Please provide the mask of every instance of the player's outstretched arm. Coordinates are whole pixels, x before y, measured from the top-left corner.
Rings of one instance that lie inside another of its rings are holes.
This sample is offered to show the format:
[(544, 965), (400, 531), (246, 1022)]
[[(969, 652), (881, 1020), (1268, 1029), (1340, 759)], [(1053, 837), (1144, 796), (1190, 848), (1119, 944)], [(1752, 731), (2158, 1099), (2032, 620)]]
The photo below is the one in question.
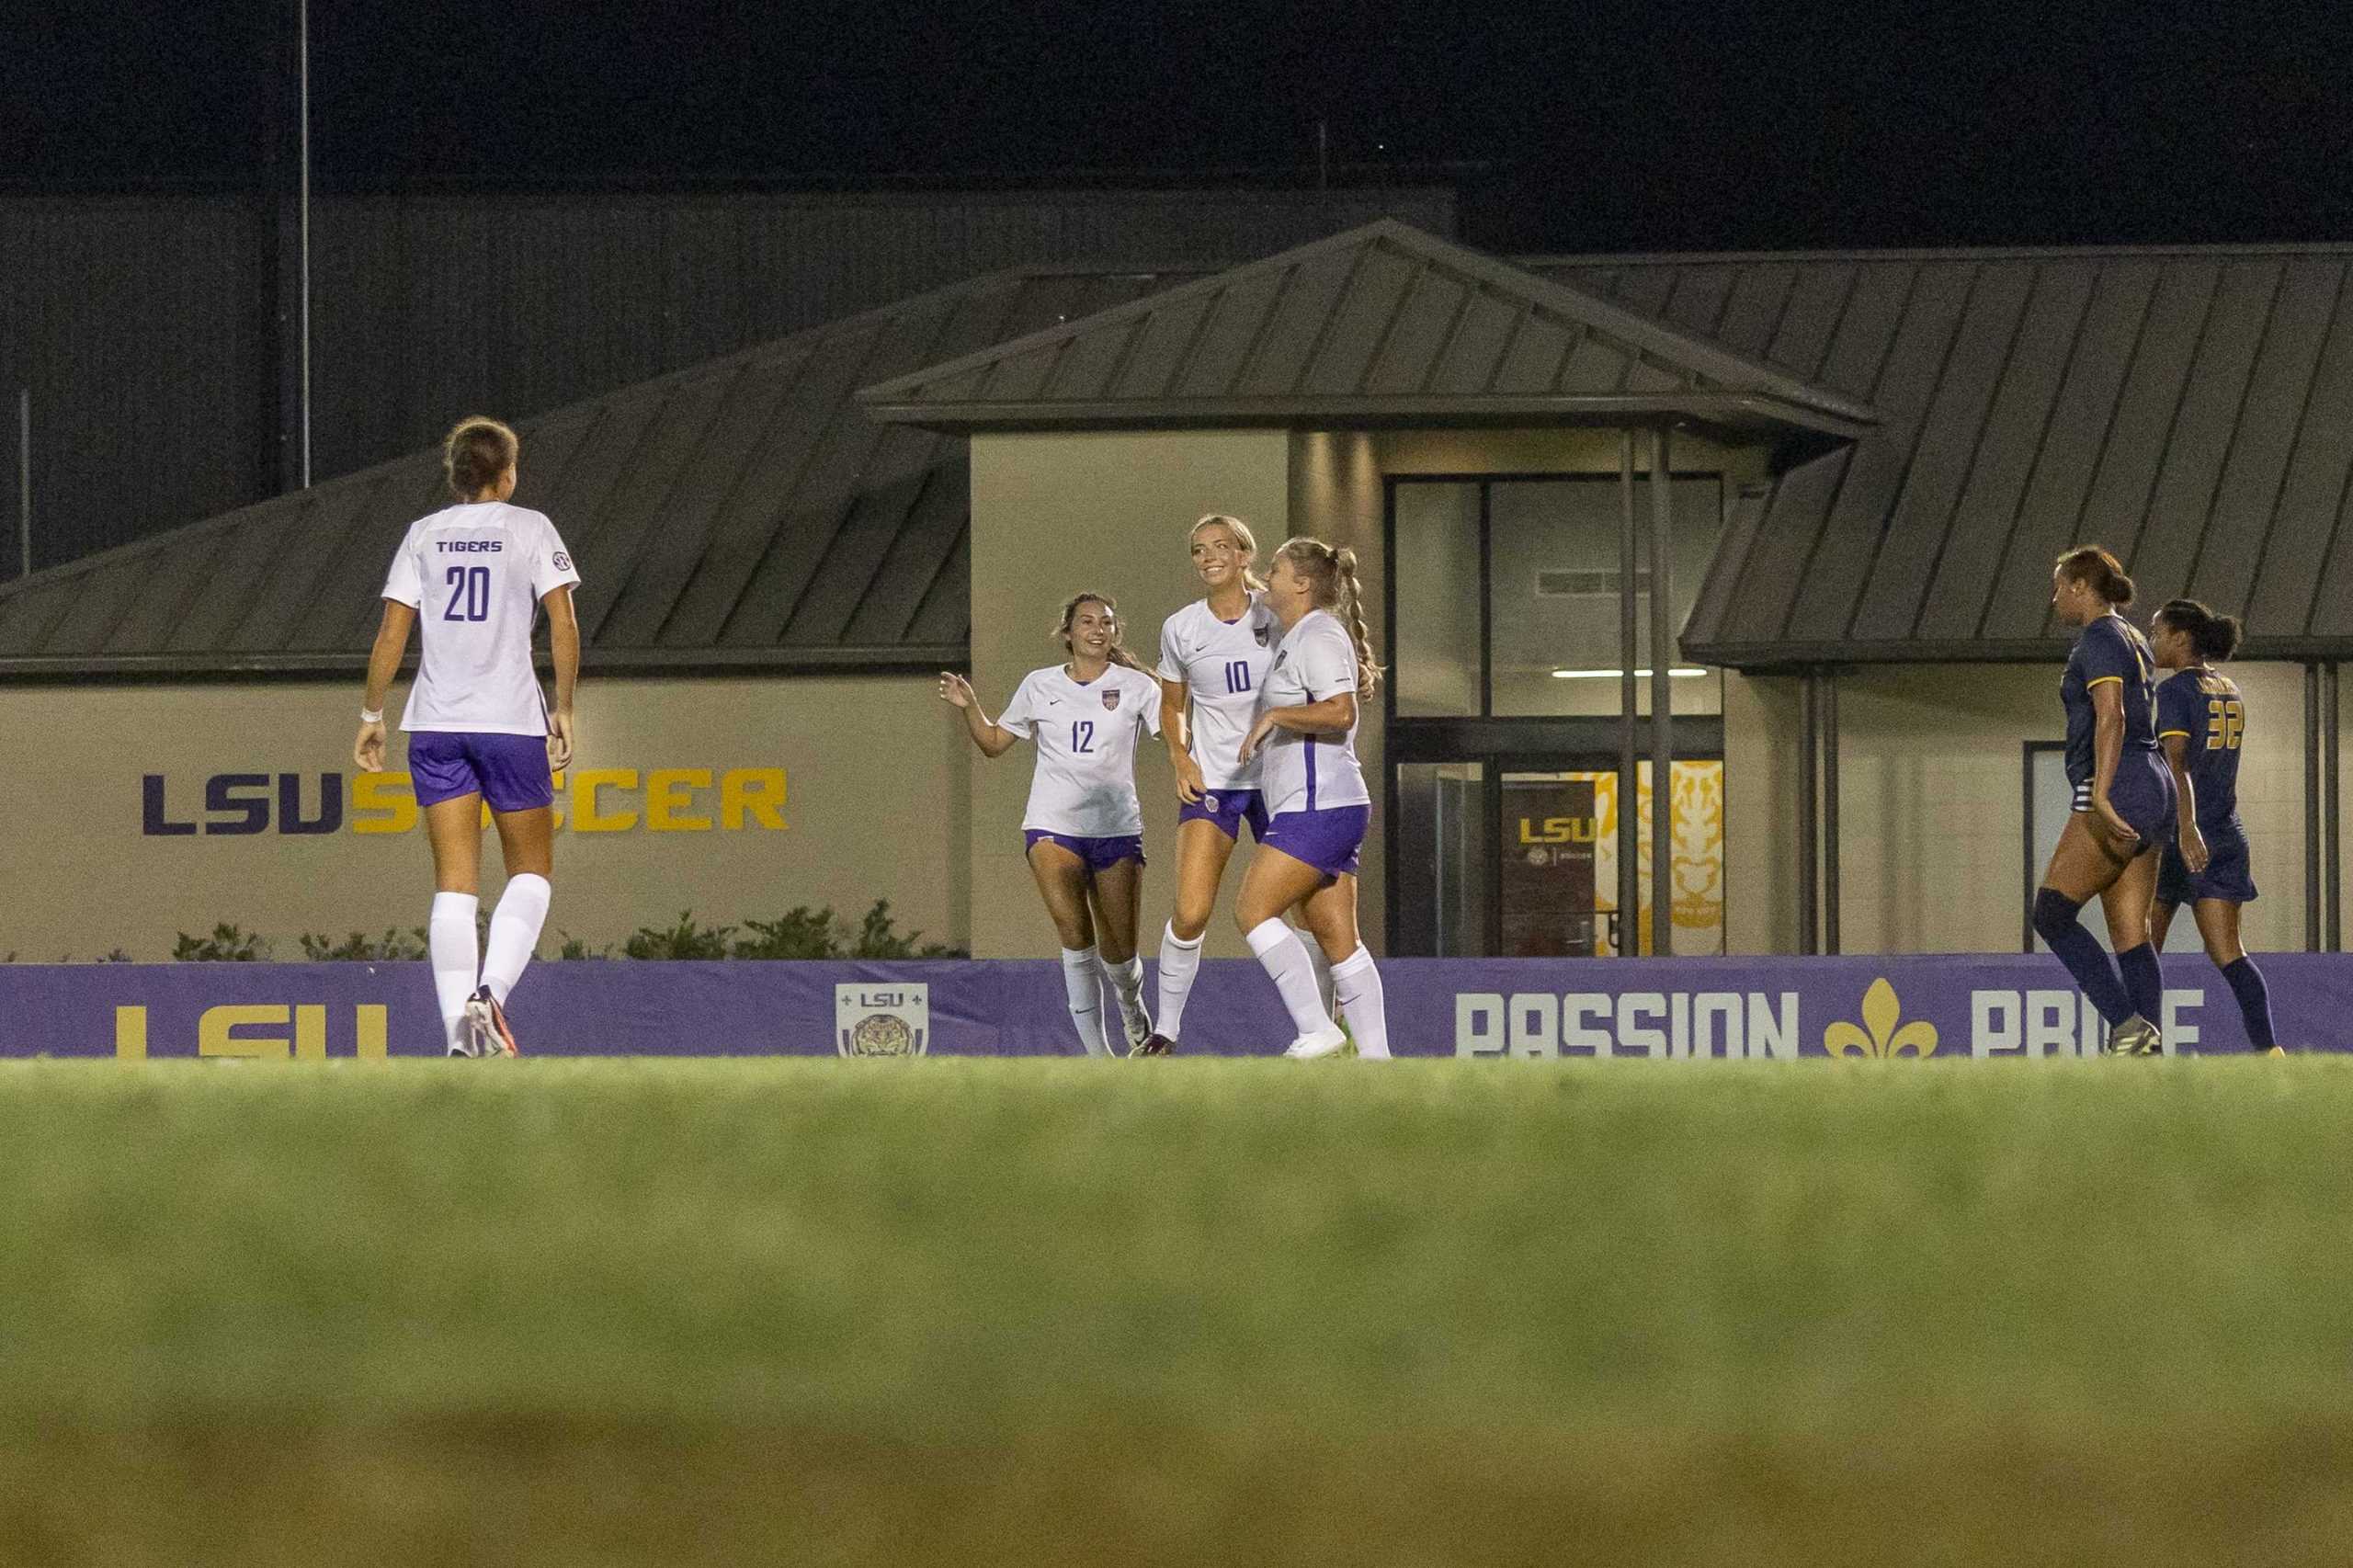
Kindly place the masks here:
[(387, 735), (382, 715), (383, 706), (417, 616), (413, 605), (387, 598), (370, 654), (362, 706), (362, 717), (353, 749), (354, 761), (363, 772), (376, 772), (383, 769)]
[(961, 712), (968, 733), (982, 754), (992, 758), (1001, 756), (1016, 743), (1017, 736), (989, 720), (982, 711), (975, 692), (966, 678), (952, 672), (941, 672), (938, 696)]

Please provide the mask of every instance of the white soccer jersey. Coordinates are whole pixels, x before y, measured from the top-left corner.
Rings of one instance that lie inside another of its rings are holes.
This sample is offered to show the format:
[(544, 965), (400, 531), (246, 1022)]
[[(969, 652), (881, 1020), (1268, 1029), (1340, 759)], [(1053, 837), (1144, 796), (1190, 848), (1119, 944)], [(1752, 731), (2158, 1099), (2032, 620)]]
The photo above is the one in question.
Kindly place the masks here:
[[(1354, 747), (1357, 725), (1344, 733), (1310, 735), (1282, 728), (1273, 729), (1261, 747), (1261, 787), (1269, 816), (1370, 803), (1370, 799)], [(1279, 641), (1260, 696), (1263, 710), (1305, 706), (1342, 692), (1356, 692), (1358, 684), (1357, 653), (1349, 632), (1335, 616), (1317, 608), (1303, 616)]]
[(532, 658), (530, 637), (537, 604), (550, 590), (581, 581), (551, 522), (542, 514), (499, 502), (460, 504), (414, 522), (393, 559), (381, 597), (418, 609), (422, 648), (419, 667), (402, 721), (402, 730), (546, 734), (548, 716)]
[(1114, 665), (1090, 683), (1074, 682), (1061, 665), (1037, 670), (1027, 676), (996, 722), (1004, 729), (1034, 741), (1037, 756), (1023, 827), (1086, 837), (1125, 836), (1142, 834), (1142, 810), (1134, 785), (1133, 755), (1140, 732), (1159, 733), (1159, 687), (1150, 675)]
[(1210, 790), (1257, 789), (1261, 771), (1256, 759), (1246, 765), (1237, 763), (1238, 752), (1257, 710), (1257, 699), (1280, 634), (1280, 626), (1260, 593), (1252, 593), (1245, 615), (1231, 623), (1219, 619), (1201, 599), (1169, 616), (1163, 626), (1159, 674), (1163, 680), (1185, 682), (1191, 702), (1191, 753)]

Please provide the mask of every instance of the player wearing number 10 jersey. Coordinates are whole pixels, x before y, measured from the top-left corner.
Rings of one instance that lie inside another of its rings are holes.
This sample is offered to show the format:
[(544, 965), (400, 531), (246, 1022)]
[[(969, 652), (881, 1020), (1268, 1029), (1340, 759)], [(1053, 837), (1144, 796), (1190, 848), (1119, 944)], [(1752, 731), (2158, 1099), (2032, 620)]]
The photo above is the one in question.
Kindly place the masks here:
[(2236, 788), (2245, 721), (2245, 701), (2236, 683), (2212, 666), (2230, 659), (2240, 639), (2240, 623), (2195, 600), (2175, 598), (2159, 608), (2152, 627), (2156, 665), (2177, 672), (2157, 688), (2156, 733), (2173, 773), (2179, 802), (2177, 833), (2165, 846), (2155, 893), (2153, 940), (2162, 947), (2177, 908), (2188, 903), (2207, 952), (2234, 993), (2251, 1044), (2258, 1053), (2278, 1051), (2265, 980), (2240, 941), (2240, 907), (2256, 899), (2247, 840), (2236, 809)]
[[(383, 591), (384, 609), (369, 663), (355, 760), (364, 771), (382, 769), (386, 742), (381, 708), (415, 624), (420, 626), (423, 651), (403, 720), (415, 798), (426, 820), (438, 887), (428, 923), (428, 949), (449, 1055), (515, 1055), (505, 1004), (532, 955), (551, 901), (553, 770), (570, 762), (579, 637), (570, 592), (581, 579), (548, 517), (509, 504), (517, 480), (518, 438), (498, 420), (462, 420), (445, 441), (445, 467), (457, 504), (413, 523), (392, 561)], [(508, 881), (491, 920), (486, 954), (478, 953), (476, 926), (482, 808), (486, 801), (498, 829)], [(530, 647), (535, 614), (545, 608), (556, 682), (552, 714), (542, 698)]]

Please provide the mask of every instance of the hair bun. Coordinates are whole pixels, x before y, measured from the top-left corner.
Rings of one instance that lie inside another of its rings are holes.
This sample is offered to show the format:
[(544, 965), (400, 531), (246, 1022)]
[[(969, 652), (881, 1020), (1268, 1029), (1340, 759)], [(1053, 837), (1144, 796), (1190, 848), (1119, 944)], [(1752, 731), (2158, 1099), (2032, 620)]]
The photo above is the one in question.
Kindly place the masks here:
[(1351, 548), (1340, 547), (1333, 551), (1333, 558), (1339, 570), (1345, 573), (1354, 573), (1357, 566), (1357, 555)]

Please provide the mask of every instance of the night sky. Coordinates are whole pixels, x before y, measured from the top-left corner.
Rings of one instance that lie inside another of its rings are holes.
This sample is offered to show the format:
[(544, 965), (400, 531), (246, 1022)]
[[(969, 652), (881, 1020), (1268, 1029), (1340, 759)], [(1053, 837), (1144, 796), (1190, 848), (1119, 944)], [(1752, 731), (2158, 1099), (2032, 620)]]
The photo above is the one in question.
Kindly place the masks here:
[[(835, 187), (874, 183), (1305, 176), (1324, 119), (1342, 177), (1363, 184), (1429, 178), (1462, 188), (1465, 237), (1499, 251), (2353, 239), (2353, 28), (2339, 13), (2228, 6), (1908, 6), (1617, 3), (1465, 8), (1379, 1), (1326, 8), (1041, 4), (714, 6), (575, 0), (470, 5), (316, 0), (312, 8), (314, 160), (322, 188), (735, 182)], [(286, 173), (293, 0), (130, 4), (6, 7), (0, 27), (0, 188), (65, 190), (267, 185)]]

